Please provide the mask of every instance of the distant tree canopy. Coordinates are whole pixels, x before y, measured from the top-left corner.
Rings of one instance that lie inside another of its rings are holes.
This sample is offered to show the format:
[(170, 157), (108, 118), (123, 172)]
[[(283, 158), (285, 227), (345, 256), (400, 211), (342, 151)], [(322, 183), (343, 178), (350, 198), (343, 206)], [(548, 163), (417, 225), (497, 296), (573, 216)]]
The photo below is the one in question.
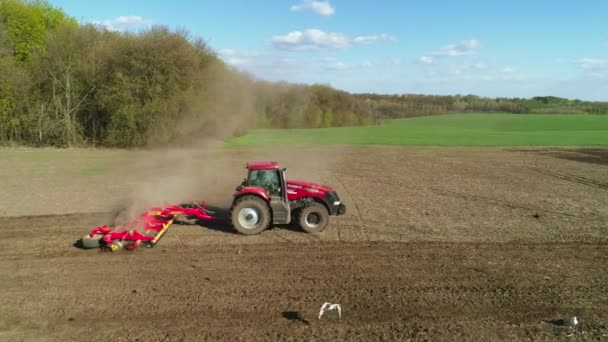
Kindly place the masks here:
[(69, 24), (76, 25), (75, 21), (67, 16), (64, 12), (51, 6), (47, 1), (39, 0), (24, 1), (16, 0), (4, 0), (0, 2), (0, 21), (3, 27), (4, 44), (10, 49), (15, 60), (22, 62), (27, 61), (33, 53), (44, 50), (46, 36), (50, 31), (63, 24)]
[(325, 85), (302, 85), (279, 82), (260, 81), (231, 69), (201, 39), (193, 39), (184, 31), (171, 31), (165, 27), (157, 26), (137, 34), (114, 32), (90, 24), (80, 25), (61, 10), (42, 0), (0, 0), (0, 145), (23, 144), (38, 146), (85, 146), (139, 147), (189, 141), (198, 137), (226, 138), (254, 128), (312, 128), (374, 124), (377, 120), (453, 112), (576, 113), (608, 113), (608, 104), (564, 99), (548, 96), (529, 99), (490, 99), (471, 95), (453, 96), (351, 94)]
[(453, 95), (449, 96), (408, 94), (400, 95), (355, 94), (354, 97), (372, 104), (375, 119), (390, 119), (424, 115), (477, 112), (487, 113), (498, 112), (504, 113), (537, 114), (549, 113), (556, 114), (608, 114), (608, 102), (597, 102), (566, 99), (552, 96), (534, 97), (530, 99), (516, 98), (490, 98), (473, 95)]

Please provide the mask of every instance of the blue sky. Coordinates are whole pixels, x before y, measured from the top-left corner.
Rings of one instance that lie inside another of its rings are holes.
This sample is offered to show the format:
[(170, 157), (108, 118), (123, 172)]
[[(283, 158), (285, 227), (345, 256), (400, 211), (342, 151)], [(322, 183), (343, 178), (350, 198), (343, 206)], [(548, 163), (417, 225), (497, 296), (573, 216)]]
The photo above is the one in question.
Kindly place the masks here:
[(61, 8), (81, 22), (94, 22), (115, 30), (140, 30), (155, 24), (187, 29), (194, 37), (202, 38), (230, 65), (262, 79), (300, 83), (321, 83), (352, 92), (443, 94), (475, 94), (484, 96), (525, 97), (551, 95), (572, 98), (608, 101), (608, 0), (549, 1), (540, 0), (482, 1), (428, 1), (267, 0), (263, 1), (249, 0), (199, 1), (189, 0), (155, 1), (133, 0), (105, 0), (102, 5), (96, 1), (73, 0), (50, 0), (52, 4)]

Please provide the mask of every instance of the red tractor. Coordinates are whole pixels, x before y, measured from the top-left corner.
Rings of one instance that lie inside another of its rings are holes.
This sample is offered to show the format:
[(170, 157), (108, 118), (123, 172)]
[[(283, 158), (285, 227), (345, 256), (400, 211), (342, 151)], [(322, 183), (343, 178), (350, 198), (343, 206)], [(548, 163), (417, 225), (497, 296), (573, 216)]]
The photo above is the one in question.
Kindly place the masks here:
[(248, 176), (236, 190), (231, 208), (231, 221), (235, 229), (242, 234), (248, 235), (259, 234), (273, 224), (288, 224), (295, 220), (299, 227), (308, 233), (317, 233), (323, 231), (328, 224), (330, 215), (343, 215), (346, 209), (336, 191), (329, 187), (307, 182), (286, 180), (285, 175), (286, 168), (280, 168), (276, 162), (256, 162), (247, 164)]
[[(236, 189), (231, 207), (231, 223), (238, 232), (245, 235), (259, 234), (273, 224), (289, 224), (294, 220), (305, 232), (316, 233), (323, 231), (328, 224), (330, 215), (343, 215), (346, 209), (338, 195), (332, 188), (312, 183), (288, 180), (285, 179), (285, 168), (280, 168), (276, 162), (257, 162), (247, 164), (248, 176)], [(80, 245), (85, 248), (106, 247), (113, 251), (125, 248), (131, 250), (140, 246), (153, 247), (165, 234), (179, 216), (194, 217), (203, 220), (218, 220), (203, 202), (152, 208), (132, 222), (114, 227), (105, 225), (96, 227), (80, 240)]]

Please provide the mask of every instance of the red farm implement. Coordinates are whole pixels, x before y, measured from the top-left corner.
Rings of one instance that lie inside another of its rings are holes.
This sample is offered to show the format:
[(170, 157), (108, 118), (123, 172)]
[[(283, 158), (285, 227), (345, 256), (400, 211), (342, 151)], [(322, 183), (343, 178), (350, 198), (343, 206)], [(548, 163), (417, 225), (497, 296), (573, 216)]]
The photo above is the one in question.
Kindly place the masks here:
[(179, 216), (194, 217), (201, 220), (217, 220), (211, 215), (214, 213), (206, 209), (205, 201), (200, 204), (196, 203), (185, 206), (172, 205), (161, 208), (153, 208), (143, 214), (137, 219), (129, 223), (112, 227), (105, 225), (99, 226), (95, 228), (87, 235), (82, 238), (81, 242), (82, 248), (107, 248), (112, 251), (116, 251), (124, 248), (128, 250), (133, 250), (141, 245), (145, 247), (154, 247), (165, 234), (169, 228), (176, 220)]

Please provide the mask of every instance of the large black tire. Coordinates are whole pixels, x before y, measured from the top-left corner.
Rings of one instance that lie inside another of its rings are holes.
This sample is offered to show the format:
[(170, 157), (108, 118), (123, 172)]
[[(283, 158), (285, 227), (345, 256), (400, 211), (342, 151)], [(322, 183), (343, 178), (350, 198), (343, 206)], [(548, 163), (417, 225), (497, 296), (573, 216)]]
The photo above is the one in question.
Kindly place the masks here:
[(240, 233), (244, 235), (254, 235), (260, 233), (269, 227), (271, 220), (271, 213), (266, 201), (256, 196), (245, 196), (238, 199), (231, 209), (231, 219), (233, 227)]
[(322, 204), (315, 202), (313, 202), (308, 204), (304, 207), (298, 211), (298, 224), (302, 230), (308, 233), (319, 233), (323, 231), (327, 226), (329, 222), (329, 214), (326, 208)]

